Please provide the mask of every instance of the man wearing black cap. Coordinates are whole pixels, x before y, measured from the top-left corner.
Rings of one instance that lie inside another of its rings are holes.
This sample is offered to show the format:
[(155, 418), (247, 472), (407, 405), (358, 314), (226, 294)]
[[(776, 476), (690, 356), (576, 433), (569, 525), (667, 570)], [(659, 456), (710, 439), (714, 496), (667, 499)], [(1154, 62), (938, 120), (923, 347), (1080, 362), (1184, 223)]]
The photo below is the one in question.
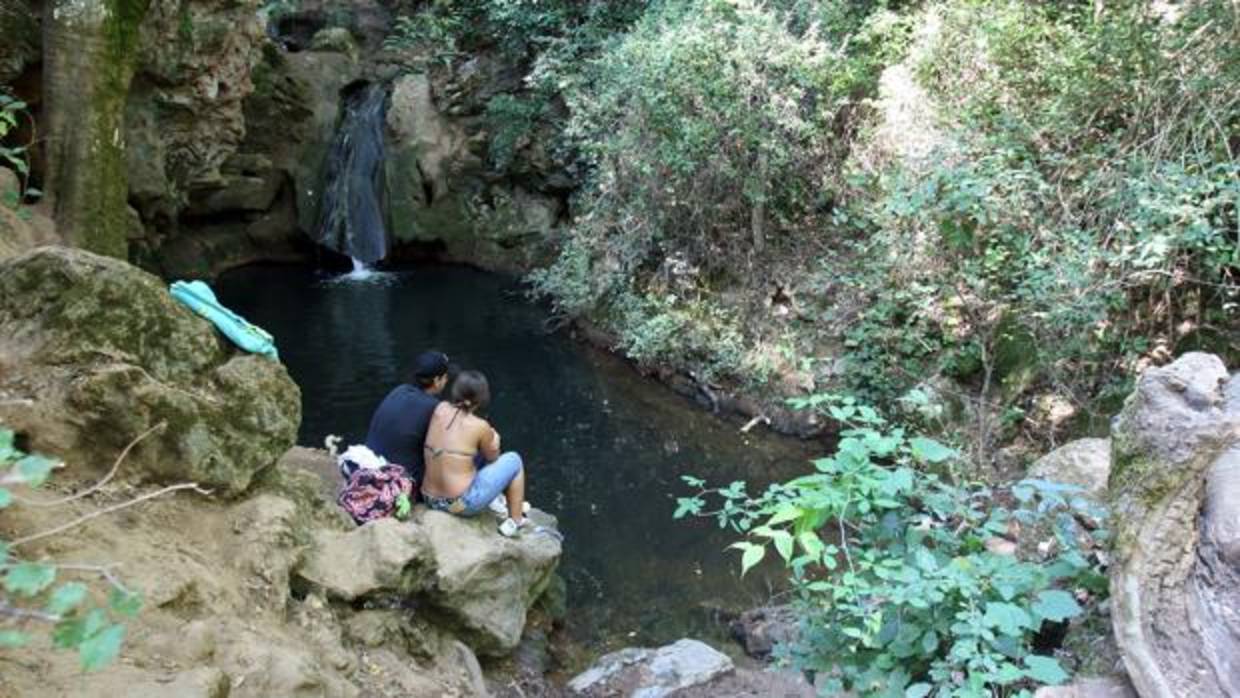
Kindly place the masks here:
[(376, 409), (371, 420), (365, 445), (392, 464), (401, 465), (416, 483), (421, 483), (425, 469), (423, 445), (431, 415), (440, 401), (438, 397), (448, 382), (449, 362), (446, 355), (438, 351), (426, 351), (415, 357), (409, 381), (393, 388)]

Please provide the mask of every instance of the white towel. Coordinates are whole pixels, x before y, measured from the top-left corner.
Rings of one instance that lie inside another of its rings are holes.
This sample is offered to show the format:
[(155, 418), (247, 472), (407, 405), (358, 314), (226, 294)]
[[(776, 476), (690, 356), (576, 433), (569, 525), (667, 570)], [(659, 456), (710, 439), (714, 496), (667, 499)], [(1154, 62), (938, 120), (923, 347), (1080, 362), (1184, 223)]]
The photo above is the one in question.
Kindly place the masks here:
[(344, 462), (350, 462), (363, 469), (378, 469), (388, 464), (384, 458), (375, 453), (365, 445), (352, 445), (339, 456), (337, 458), (338, 465), (343, 468)]

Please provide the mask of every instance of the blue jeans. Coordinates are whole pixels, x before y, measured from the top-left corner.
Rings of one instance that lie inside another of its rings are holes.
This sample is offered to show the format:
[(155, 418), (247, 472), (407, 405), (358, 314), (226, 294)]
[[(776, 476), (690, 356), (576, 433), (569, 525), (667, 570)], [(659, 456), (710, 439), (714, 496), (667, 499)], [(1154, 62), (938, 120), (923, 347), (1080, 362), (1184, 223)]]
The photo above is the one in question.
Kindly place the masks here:
[[(523, 464), (521, 457), (516, 452), (505, 452), (493, 462), (479, 469), (466, 492), (458, 498), (447, 500), (442, 500), (438, 498), (426, 497), (427, 504), (432, 508), (466, 516), (473, 516), (486, 509), (491, 501), (504, 492), (512, 481), (522, 472)], [(458, 500), (464, 509), (455, 512), (453, 506)]]

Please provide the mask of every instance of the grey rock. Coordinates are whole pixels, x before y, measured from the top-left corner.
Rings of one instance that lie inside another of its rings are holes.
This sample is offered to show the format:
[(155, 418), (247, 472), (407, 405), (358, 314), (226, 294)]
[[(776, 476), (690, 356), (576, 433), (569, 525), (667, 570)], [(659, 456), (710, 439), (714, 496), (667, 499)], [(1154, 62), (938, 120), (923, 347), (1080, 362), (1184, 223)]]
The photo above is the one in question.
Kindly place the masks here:
[(145, 220), (176, 217), (189, 190), (220, 180), (221, 166), (235, 153), (246, 135), (243, 101), (253, 92), (252, 69), (259, 61), (266, 33), (258, 17), (259, 0), (153, 0), (140, 28), (140, 56), (125, 115), (125, 126), (131, 199), (136, 200)]
[(190, 193), (190, 203), (186, 210), (188, 214), (198, 216), (235, 212), (262, 212), (271, 208), (284, 182), (283, 173), (269, 169), (252, 175), (234, 174), (224, 176), (210, 187), (195, 190)]
[(796, 613), (790, 606), (773, 606), (751, 609), (741, 614), (729, 627), (731, 634), (743, 647), (747, 655), (759, 659), (767, 659), (777, 644), (783, 644), (794, 640), (798, 634)]
[(303, 579), (322, 589), (332, 598), (349, 601), (382, 592), (410, 595), (418, 591), (425, 585), (432, 563), (430, 547), (423, 529), (390, 518), (383, 518), (347, 532), (324, 530), (317, 531), (307, 561), (297, 572)]
[(160, 482), (195, 482), (229, 496), (245, 491), (257, 473), (271, 466), (294, 442), (300, 418), (300, 393), (280, 362), (238, 351), (209, 323), (172, 299), (163, 281), (120, 260), (67, 248), (43, 247), (0, 263), (0, 378), (0, 421), (31, 438), (31, 448), (66, 460), (69, 473), (82, 477), (108, 469), (123, 447), (153, 425), (166, 421), (166, 428), (151, 435), (129, 453), (120, 477)]
[[(383, 518), (350, 531), (317, 530), (311, 548), (295, 574), (314, 588), (321, 589), (329, 598), (347, 601), (394, 598), (403, 599), (481, 655), (496, 656), (511, 653), (521, 639), (529, 609), (548, 587), (562, 551), (558, 536), (528, 529), (512, 540), (498, 534), (496, 518), (486, 515), (468, 519), (416, 506), (409, 522)], [(554, 531), (555, 519), (535, 509), (529, 517), (548, 531)], [(359, 627), (355, 631), (368, 641), (378, 636), (375, 628)]]
[(1124, 663), (1136, 691), (1145, 698), (1170, 698), (1189, 695), (1240, 696), (1240, 670), (1234, 657), (1240, 656), (1240, 510), (1240, 405), (1232, 398), (1236, 389), (1219, 357), (1190, 352), (1168, 366), (1146, 370), (1113, 425), (1110, 488), (1115, 536), (1111, 576), (1112, 624)]
[(734, 666), (730, 658), (699, 641), (686, 638), (657, 649), (628, 648), (603, 656), (591, 667), (571, 680), (567, 686), (571, 695), (594, 697), (623, 695), (639, 698), (659, 698), (670, 695), (675, 691), (705, 684), (733, 670)]
[[(515, 649), (520, 641), (529, 609), (550, 583), (561, 554), (561, 543), (557, 536), (528, 529), (510, 540), (498, 534), (496, 518), (488, 515), (468, 519), (418, 507), (412, 519), (414, 525), (421, 528), (432, 551), (433, 563), (424, 598), (444, 625), (483, 656), (505, 655)], [(555, 518), (534, 509), (529, 516), (535, 525), (554, 531)]]
[(1042, 457), (1031, 466), (1028, 473), (1030, 477), (1079, 486), (1091, 497), (1098, 499), (1105, 497), (1111, 462), (1110, 455), (1110, 439), (1087, 438), (1073, 441), (1058, 448)]
[(1044, 686), (1035, 691), (1034, 698), (1138, 698), (1126, 678), (1085, 678), (1063, 686)]

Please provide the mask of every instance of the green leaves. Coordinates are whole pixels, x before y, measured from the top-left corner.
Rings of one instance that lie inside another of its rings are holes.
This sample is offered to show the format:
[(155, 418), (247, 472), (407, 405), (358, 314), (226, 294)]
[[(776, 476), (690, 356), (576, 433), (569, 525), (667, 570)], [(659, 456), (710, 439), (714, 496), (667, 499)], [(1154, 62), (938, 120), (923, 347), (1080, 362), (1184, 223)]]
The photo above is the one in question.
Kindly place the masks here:
[(941, 463), (956, 455), (955, 451), (932, 439), (921, 437), (916, 437), (909, 440), (909, 445), (914, 457), (920, 461), (932, 464)]
[[(1088, 586), (1096, 571), (1078, 546), (1079, 529), (1063, 528), (1076, 516), (1086, 515), (1069, 486), (1040, 481), (1019, 482), (1018, 508), (1010, 511), (1001, 504), (1013, 500), (981, 485), (956, 486), (916, 465), (943, 463), (957, 453), (936, 440), (918, 436), (907, 438), (902, 429), (864, 426), (844, 430), (835, 453), (813, 461), (813, 471), (752, 497), (738, 482), (714, 491), (696, 482), (704, 497), (723, 499), (721, 511), (706, 514), (755, 523), (739, 529), (747, 536), (729, 547), (740, 551), (743, 575), (764, 559), (768, 546), (776, 549), (802, 600), (797, 607), (814, 628), (793, 651), (814, 666), (836, 666), (841, 689), (861, 695), (986, 696), (1002, 685), (1017, 695), (1033, 683), (1056, 683), (1067, 677), (1054, 659), (1032, 655), (1032, 640), (1044, 622), (1060, 622), (1085, 612), (1070, 590), (1089, 588), (1105, 594), (1105, 587)], [(984, 543), (988, 537), (1007, 534), (1014, 520), (1034, 530), (1064, 530), (1056, 558), (1030, 560), (992, 553)], [(866, 414), (857, 403), (835, 398), (822, 404), (850, 408), (853, 418)], [(1090, 511), (1088, 516), (1101, 523), (1106, 512)]]
[(72, 582), (60, 586), (53, 594), (49, 600), (46, 608), (48, 613), (59, 616), (67, 613), (77, 607), (87, 597), (87, 588), (82, 583)]
[(22, 563), (8, 570), (4, 577), (3, 586), (8, 592), (22, 596), (31, 597), (41, 592), (54, 582), (57, 573), (53, 566), (35, 563)]
[(694, 497), (689, 497), (685, 498), (677, 498), (677, 507), (673, 514), (673, 519), (680, 519), (688, 515), (697, 515), (700, 513), (704, 503), (700, 498)]
[(52, 470), (58, 462), (46, 457), (32, 454), (24, 457), (17, 461), (14, 467), (24, 483), (32, 487), (37, 487), (43, 484)]
[(765, 545), (758, 545), (742, 541), (733, 544), (728, 547), (732, 548), (742, 550), (742, 576), (750, 569), (759, 563), (764, 558), (766, 550)]
[(140, 594), (130, 591), (123, 591), (119, 589), (113, 589), (109, 595), (109, 607), (112, 612), (123, 617), (133, 618), (140, 612), (142, 605), (142, 598)]
[(1020, 635), (1024, 630), (1035, 628), (1033, 620), (1029, 613), (1019, 606), (1004, 602), (991, 602), (986, 604), (983, 622), (988, 626), (996, 628), (1001, 632), (1008, 635)]
[(1025, 657), (1025, 663), (1027, 667), (1027, 676), (1037, 682), (1052, 685), (1062, 684), (1070, 677), (1054, 658), (1031, 654)]
[[(141, 608), (141, 596), (118, 587), (112, 587), (106, 608), (92, 607), (90, 588), (80, 581), (69, 581), (53, 588), (58, 576), (56, 561), (24, 562), (10, 559), (8, 542), (0, 539), (0, 584), (4, 601), (29, 617), (56, 623), (51, 630), (52, 646), (62, 649), (77, 649), (83, 670), (97, 670), (116, 658), (126, 633), (123, 625), (112, 622), (115, 617), (133, 617)], [(36, 454), (26, 454), (16, 447), (14, 432), (0, 428), (0, 476), (7, 482), (34, 487), (43, 484), (59, 462)], [(25, 627), (21, 630), (0, 628), (0, 650), (27, 645), (32, 639)], [(8, 488), (0, 488), (0, 509), (12, 505), (14, 498)]]
[(1055, 622), (1060, 622), (1080, 615), (1083, 611), (1071, 593), (1061, 590), (1048, 590), (1038, 593), (1037, 598), (1031, 609), (1039, 618)]
[(117, 624), (107, 627), (84, 640), (79, 647), (79, 652), (82, 668), (86, 671), (92, 671), (101, 668), (109, 663), (118, 655), (125, 633), (125, 626)]

